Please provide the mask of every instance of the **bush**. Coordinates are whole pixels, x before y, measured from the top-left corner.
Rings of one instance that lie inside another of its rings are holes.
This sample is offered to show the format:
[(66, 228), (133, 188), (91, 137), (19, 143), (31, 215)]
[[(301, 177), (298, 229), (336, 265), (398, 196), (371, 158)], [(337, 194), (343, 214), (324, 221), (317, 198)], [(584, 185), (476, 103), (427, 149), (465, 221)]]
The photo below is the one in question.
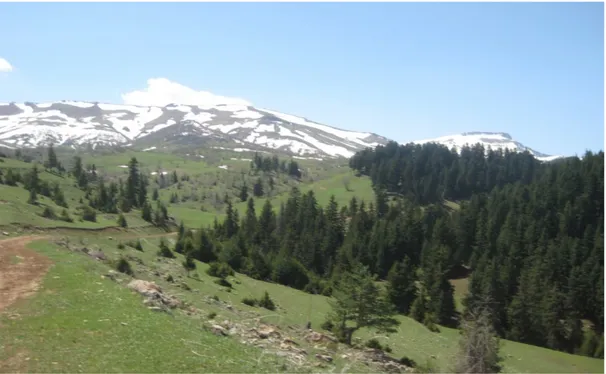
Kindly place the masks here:
[(121, 258), (119, 259), (116, 265), (116, 270), (125, 274), (131, 275), (131, 277), (134, 273), (130, 264), (125, 258)]
[(118, 249), (124, 249), (125, 247), (126, 246), (122, 243), (118, 243), (117, 246)]
[(61, 220), (67, 222), (73, 222), (73, 221), (72, 217), (71, 217), (66, 209), (63, 209), (59, 218)]
[(229, 264), (225, 263), (217, 262), (212, 262), (209, 267), (207, 271), (207, 274), (211, 276), (221, 278), (223, 279), (231, 275), (232, 277), (235, 273), (234, 271)]
[(365, 345), (368, 349), (369, 348), (375, 349), (382, 350), (384, 349), (380, 342), (376, 339), (373, 338), (369, 340), (365, 343)]
[(42, 217), (50, 219), (55, 219), (56, 217), (56, 215), (54, 211), (51, 207), (47, 206), (48, 207), (45, 207), (41, 215), (42, 215)]
[(266, 309), (273, 311), (276, 309), (275, 303), (273, 301), (270, 297), (267, 291), (265, 291), (264, 295), (258, 302), (259, 306), (260, 306)]
[(217, 315), (218, 314), (214, 312), (210, 312), (207, 316), (208, 319), (214, 319)]
[(334, 327), (333, 321), (327, 320), (323, 322), (320, 327), (325, 330), (328, 331), (332, 332)]
[(415, 361), (405, 356), (398, 361), (402, 364), (409, 367), (415, 368), (417, 365)]
[(90, 207), (85, 205), (83, 205), (79, 208), (81, 211), (81, 219), (85, 221), (96, 222), (96, 211)]
[(158, 255), (167, 258), (175, 258), (175, 256), (166, 243), (162, 237), (160, 241)]
[(242, 303), (248, 305), (252, 307), (255, 307), (257, 304), (257, 300), (253, 298), (247, 297), (246, 297), (242, 299)]
[(231, 289), (232, 285), (232, 284), (225, 279), (223, 278), (221, 278), (216, 280), (213, 282), (221, 286), (226, 287), (230, 289)]
[(127, 228), (128, 226), (127, 222), (123, 214), (121, 213), (120, 213), (117, 220), (117, 224), (121, 227), (123, 228)]

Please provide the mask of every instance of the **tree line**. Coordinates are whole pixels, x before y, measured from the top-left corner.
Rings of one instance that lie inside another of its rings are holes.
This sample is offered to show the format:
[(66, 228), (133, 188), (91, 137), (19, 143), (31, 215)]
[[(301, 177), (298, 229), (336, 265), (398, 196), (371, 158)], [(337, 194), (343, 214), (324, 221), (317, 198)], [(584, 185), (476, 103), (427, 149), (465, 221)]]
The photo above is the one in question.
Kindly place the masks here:
[[(425, 176), (435, 174), (435, 180), (447, 181), (448, 170), (427, 167), (433, 163), (422, 158), (421, 154), (447, 155), (466, 172), (451, 180), (459, 180), (459, 196), (470, 196), (460, 204), (460, 210), (450, 211), (438, 197), (431, 198), (420, 189), (413, 189), (394, 200), (389, 197), (388, 183), (375, 181), (375, 201), (365, 202), (353, 198), (347, 207), (339, 207), (334, 198), (324, 207), (318, 204), (313, 191), (303, 193), (295, 186), (287, 200), (275, 211), (270, 201), (266, 201), (259, 215), (255, 210), (254, 200), (249, 197), (247, 209), (241, 216), (228, 201), (225, 220), (180, 237), (181, 245), (189, 237), (191, 253), (201, 261), (221, 261), (252, 277), (275, 282), (314, 293), (330, 295), (341, 278), (362, 266), (379, 279), (386, 280), (388, 298), (397, 310), (435, 329), (438, 324), (456, 326), (463, 316), (457, 314), (450, 279), (470, 274), (468, 297), (464, 300), (465, 312), (485, 306), (490, 311), (493, 327), (501, 337), (563, 351), (603, 357), (603, 152), (595, 153), (587, 152), (582, 159), (574, 157), (552, 163), (540, 163), (524, 154), (497, 152), (482, 158), (482, 165), (468, 160), (465, 149), (460, 156), (439, 145), (407, 146), (420, 156), (412, 158), (426, 166), (406, 165), (414, 171), (424, 167)], [(484, 170), (484, 177), (496, 171), (495, 179), (484, 178), (482, 184), (470, 186), (464, 176), (475, 173), (474, 167)], [(373, 171), (392, 161), (384, 158), (369, 165)], [(372, 151), (365, 150), (352, 157), (352, 165), (364, 155), (368, 158)], [(424, 185), (414, 180), (407, 182), (411, 186)], [(489, 306), (479, 305), (483, 300), (492, 300)], [(439, 197), (448, 185), (444, 181), (440, 190)], [(583, 321), (590, 323), (591, 328), (583, 329)], [(400, 187), (405, 178), (398, 177)], [(420, 204), (435, 199), (433, 203)]]

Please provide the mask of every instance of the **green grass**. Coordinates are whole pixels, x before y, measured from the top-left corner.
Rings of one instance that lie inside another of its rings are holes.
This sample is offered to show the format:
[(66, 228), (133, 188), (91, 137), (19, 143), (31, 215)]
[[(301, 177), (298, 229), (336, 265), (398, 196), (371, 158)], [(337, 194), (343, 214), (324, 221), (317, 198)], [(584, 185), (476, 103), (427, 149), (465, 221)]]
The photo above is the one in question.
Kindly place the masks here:
[[(92, 228), (117, 227), (117, 219), (118, 215), (114, 214), (97, 213), (97, 222), (79, 221), (75, 208), (79, 205), (72, 196), (65, 196), (69, 206), (68, 211), (74, 222), (67, 222), (56, 219), (51, 219), (45, 218), (40, 215), (47, 206), (52, 208), (58, 216), (64, 208), (56, 205), (50, 198), (38, 194), (38, 205), (27, 204), (29, 192), (21, 187), (15, 186), (0, 185), (0, 226), (5, 226), (14, 224), (35, 226), (45, 228), (63, 227), (74, 228)], [(125, 214), (129, 227), (140, 227), (150, 225), (142, 219), (139, 212), (134, 211), (129, 213)]]
[[(260, 352), (239, 345), (236, 338), (220, 339), (201, 331), (199, 320), (177, 314), (174, 318), (149, 312), (141, 306), (141, 300), (115, 284), (99, 277), (108, 267), (76, 253), (71, 253), (47, 243), (35, 243), (34, 248), (52, 259), (56, 263), (46, 278), (43, 288), (35, 298), (21, 305), (15, 311), (23, 315), (21, 321), (0, 320), (4, 330), (0, 342), (12, 352), (24, 349), (40, 360), (31, 362), (28, 370), (53, 371), (146, 371), (252, 371), (244, 362), (251, 362)], [(203, 298), (215, 295), (221, 300), (228, 302), (237, 310), (259, 313), (265, 322), (276, 323), (285, 330), (292, 325), (303, 327), (308, 320), (317, 331), (330, 308), (326, 297), (308, 294), (280, 285), (255, 280), (240, 274), (227, 278), (234, 286), (231, 292), (214, 283), (214, 279), (206, 274), (207, 264), (197, 262), (197, 268), (194, 272), (199, 279), (187, 278), (180, 264), (183, 258), (157, 260), (158, 238), (142, 238), (143, 253), (130, 248), (122, 250), (116, 248), (118, 242), (127, 240), (116, 236), (110, 239), (102, 235), (73, 238), (73, 242), (80, 241), (89, 247), (99, 246), (111, 259), (127, 254), (138, 278), (156, 281), (168, 292), (203, 310), (203, 315), (214, 312), (218, 321), (248, 318), (213, 304), (206, 303)], [(373, 337), (391, 346), (394, 357), (408, 356), (419, 363), (432, 362), (442, 370), (448, 370), (456, 355), (459, 334), (457, 330), (441, 327), (441, 333), (433, 333), (412, 319), (401, 316), (398, 333), (384, 337), (365, 330), (353, 335), (365, 341)], [(506, 372), (603, 372), (603, 361), (503, 340), (502, 352)], [(278, 306), (278, 310), (274, 312), (241, 304), (243, 297), (260, 298), (266, 290)], [(198, 365), (202, 359), (190, 353), (191, 349), (210, 357), (203, 367)], [(221, 364), (222, 357), (240, 358), (231, 363)], [(335, 367), (340, 368), (347, 363), (336, 356)], [(184, 281), (192, 290), (187, 292), (177, 285)], [(177, 280), (170, 284), (164, 278), (169, 273)], [(268, 370), (269, 366), (259, 366), (258, 371)], [(371, 370), (363, 367), (356, 367), (356, 371)], [(57, 367), (50, 366), (53, 361), (59, 362)], [(170, 246), (174, 243), (174, 237), (169, 237)], [(62, 347), (59, 351), (50, 347)], [(182, 341), (195, 341), (191, 344)]]
[(86, 256), (70, 253), (46, 242), (39, 242), (32, 245), (36, 250), (52, 259), (54, 264), (46, 277), (42, 288), (36, 296), (11, 309), (11, 314), (20, 316), (14, 320), (1, 315), (0, 362), (15, 362), (15, 357), (21, 357), (15, 367), (8, 367), (8, 371), (39, 372), (231, 372), (274, 371), (280, 361), (273, 356), (262, 355), (260, 350), (242, 345), (234, 339), (217, 337), (203, 330), (201, 321), (177, 313), (173, 316), (150, 311), (142, 305), (141, 298), (122, 286), (99, 276), (107, 269), (105, 265), (89, 260)]

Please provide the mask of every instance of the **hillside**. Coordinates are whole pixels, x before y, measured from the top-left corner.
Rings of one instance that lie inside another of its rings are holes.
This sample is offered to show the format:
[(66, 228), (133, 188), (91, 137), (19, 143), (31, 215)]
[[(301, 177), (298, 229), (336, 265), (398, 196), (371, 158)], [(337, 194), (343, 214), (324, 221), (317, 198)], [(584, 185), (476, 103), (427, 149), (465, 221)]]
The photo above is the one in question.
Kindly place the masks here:
[[(31, 247), (55, 263), (36, 296), (8, 308), (0, 321), (16, 337), (44, 325), (33, 334), (52, 345), (64, 344), (67, 350), (89, 346), (73, 359), (56, 357), (54, 349), (35, 351), (35, 340), (5, 338), (0, 345), (11, 347), (0, 360), (26, 369), (48, 371), (71, 371), (84, 361), (90, 363), (82, 371), (139, 371), (148, 366), (132, 367), (124, 349), (113, 350), (108, 347), (138, 346), (136, 355), (157, 357), (156, 341), (165, 339), (174, 353), (156, 364), (168, 371), (237, 371), (254, 361), (261, 372), (278, 363), (290, 372), (324, 369), (382, 372), (395, 370), (387, 357), (374, 362), (360, 346), (373, 337), (389, 347), (388, 357), (414, 359), (417, 373), (449, 369), (457, 354), (459, 334), (455, 328), (471, 292), (476, 294), (492, 271), (478, 246), (483, 241), (503, 257), (505, 234), (532, 250), (531, 230), (521, 236), (513, 227), (509, 205), (493, 206), (488, 201), (517, 201), (528, 215), (521, 216), (525, 227), (540, 214), (545, 198), (574, 173), (586, 192), (570, 207), (585, 218), (580, 227), (569, 226), (566, 240), (578, 246), (578, 235), (598, 217), (584, 209), (604, 188), (599, 177), (600, 153), (555, 164), (539, 162), (527, 154), (497, 152), (486, 158), (483, 151), (470, 156), (430, 144), (412, 148), (409, 144), (398, 151), (392, 145), (358, 153), (351, 161), (352, 171), (340, 160), (307, 160), (247, 151), (200, 149), (194, 154), (112, 149), (82, 152), (57, 147), (58, 164), (51, 168), (52, 152), (46, 148), (32, 160), (24, 161), (27, 150), (0, 159), (3, 204), (0, 230), (10, 237), (34, 233), (48, 237)], [(357, 344), (323, 347), (306, 342), (303, 327), (310, 320), (313, 329), (327, 335), (335, 332), (322, 329), (343, 270), (358, 263), (366, 264), (387, 291), (395, 284), (423, 284), (430, 296), (420, 317), (410, 287), (403, 290), (404, 304), (394, 297), (399, 325), (395, 333), (384, 335), (366, 327), (355, 333)], [(569, 338), (558, 336), (555, 345), (532, 336), (531, 345), (505, 340), (502, 350), (505, 372), (598, 372), (603, 360), (536, 347), (540, 345), (563, 351), (600, 357), (596, 304), (599, 288), (588, 286), (590, 294), (575, 312), (583, 312), (582, 345), (567, 346)], [(165, 317), (140, 305), (140, 299), (124, 288), (132, 278), (156, 281), (165, 292), (187, 302), (186, 306)], [(575, 256), (587, 277), (573, 276), (584, 287), (596, 282), (597, 240), (588, 247), (579, 247)], [(292, 343), (254, 338), (244, 331), (270, 328), (276, 328), (308, 353), (293, 355)], [(540, 279), (554, 279), (548, 269), (520, 265), (522, 258), (515, 255), (516, 263), (498, 259), (510, 269), (519, 269), (533, 290), (536, 281), (531, 272), (540, 271)], [(503, 167), (504, 185), (472, 184), (469, 176)], [(127, 260), (134, 272), (133, 277), (118, 274), (119, 282), (95, 280), (116, 266), (121, 257)], [(232, 267), (237, 272), (223, 283), (205, 273), (214, 259)], [(244, 298), (260, 298), (266, 289), (279, 308), (267, 313), (243, 303)], [(417, 170), (408, 184), (390, 177), (389, 166), (400, 162), (401, 170)], [(553, 305), (553, 294), (537, 292), (528, 296), (542, 301), (531, 313), (540, 314)], [(57, 337), (54, 321), (60, 313), (75, 321)], [(570, 217), (561, 202), (576, 193), (573, 188), (548, 205)], [(461, 180), (445, 202), (437, 192), (451, 181)], [(92, 360), (89, 352), (106, 352), (113, 358), (109, 364)], [(551, 322), (541, 320), (530, 331), (559, 331)], [(81, 335), (83, 325), (78, 320), (100, 321), (89, 328), (96, 339)], [(558, 300), (579, 297), (557, 283)], [(212, 324), (225, 325), (231, 336), (213, 336)], [(158, 256), (162, 236), (175, 259)], [(182, 265), (188, 253), (196, 267), (190, 278)], [(461, 263), (472, 266), (472, 276), (454, 274)], [(222, 366), (217, 354), (242, 357)], [(552, 235), (545, 238), (551, 253), (566, 256), (555, 249)], [(510, 285), (517, 275), (500, 276), (498, 284)], [(4, 263), (17, 264), (30, 257), (19, 254)], [(96, 211), (96, 220), (86, 218), (84, 204)], [(512, 181), (526, 183), (526, 191), (508, 187)], [(487, 220), (499, 236), (489, 235), (482, 223)], [(416, 181), (441, 181), (422, 190)], [(37, 161), (39, 182), (32, 184), (32, 170)], [(102, 308), (107, 299), (122, 301), (111, 308)], [(385, 187), (390, 196), (374, 191), (373, 184)], [(561, 312), (568, 322), (573, 320), (567, 305)], [(498, 331), (504, 337), (524, 341), (522, 337)], [(36, 203), (30, 203), (33, 185), (38, 192)], [(171, 233), (181, 221), (185, 224), (182, 233)], [(133, 177), (140, 188), (128, 194)], [(77, 172), (75, 155), (81, 159), (82, 171)], [(373, 167), (377, 157), (383, 158), (382, 167)], [(140, 333), (148, 318), (152, 328)], [(523, 202), (525, 192), (537, 200)], [(64, 208), (72, 221), (61, 220)], [(120, 215), (124, 215), (127, 227), (120, 227)], [(551, 171), (559, 183), (547, 181)], [(141, 250), (137, 250), (135, 238), (141, 237)], [(514, 288), (515, 299), (526, 302)], [(420, 153), (406, 159), (406, 151)], [(494, 311), (503, 325), (502, 311)], [(331, 363), (315, 356), (331, 356)], [(63, 203), (55, 185), (65, 194)], [(570, 269), (563, 266), (557, 270), (566, 274)], [(590, 234), (599, 237), (602, 227)], [(105, 230), (98, 234), (85, 228)], [(481, 159), (488, 168), (478, 168)], [(416, 274), (414, 280), (401, 274)], [(102, 251), (103, 260), (93, 259)], [(395, 269), (409, 269), (398, 275)]]
[(160, 107), (150, 106), (119, 105), (71, 101), (46, 103), (0, 103), (0, 142), (11, 147), (32, 147), (51, 143), (68, 146), (91, 145), (129, 145), (145, 147), (164, 147), (168, 145), (181, 145), (212, 146), (233, 149), (276, 150), (300, 156), (331, 157), (350, 157), (355, 151), (385, 143), (387, 139), (374, 134), (342, 130), (313, 122), (303, 118), (266, 109), (261, 109), (246, 105), (222, 104), (198, 105), (168, 105)]

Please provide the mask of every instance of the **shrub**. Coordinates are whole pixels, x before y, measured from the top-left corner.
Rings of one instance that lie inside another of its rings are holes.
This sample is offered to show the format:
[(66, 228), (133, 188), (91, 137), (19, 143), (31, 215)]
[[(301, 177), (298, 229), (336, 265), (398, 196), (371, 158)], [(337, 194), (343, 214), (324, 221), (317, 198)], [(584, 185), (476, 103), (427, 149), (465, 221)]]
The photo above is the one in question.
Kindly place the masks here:
[(167, 258), (175, 258), (174, 254), (170, 249), (163, 238), (162, 237), (160, 241), (158, 255)]
[(276, 309), (275, 303), (273, 301), (270, 297), (267, 291), (265, 291), (264, 295), (258, 302), (259, 306), (260, 306), (266, 309), (273, 311)]
[(135, 244), (134, 248), (140, 251), (143, 251), (143, 248), (141, 243), (140, 240), (137, 240)]
[(231, 289), (232, 285), (232, 284), (225, 279), (223, 278), (221, 278), (214, 281), (215, 283), (221, 286), (227, 287), (227, 288)]
[(96, 222), (96, 211), (90, 207), (85, 205), (80, 206), (81, 214), (81, 219), (85, 221)]
[(229, 264), (225, 263), (217, 262), (212, 262), (209, 267), (207, 271), (207, 274), (211, 276), (221, 278), (223, 279), (231, 275), (232, 277), (235, 273), (234, 271)]
[(125, 247), (126, 246), (122, 243), (118, 243), (117, 246), (118, 249), (124, 249)]
[(368, 348), (383, 350), (383, 346), (381, 344), (377, 339), (373, 338), (369, 340), (365, 343), (365, 346)]
[(257, 304), (257, 300), (253, 298), (247, 297), (246, 297), (242, 299), (242, 303), (248, 305), (252, 307), (255, 307)]
[(333, 332), (332, 331), (334, 327), (333, 321), (327, 320), (323, 322), (320, 327), (324, 330)]
[(116, 270), (125, 274), (131, 275), (131, 277), (134, 273), (130, 264), (125, 258), (120, 258), (117, 263), (116, 266)]
[(207, 315), (208, 319), (214, 319), (217, 315), (217, 313), (213, 312), (211, 312)]
[(120, 213), (117, 220), (117, 224), (121, 227), (123, 228), (127, 228), (128, 226), (127, 222), (123, 214), (121, 213)]
[(417, 365), (415, 361), (405, 356), (398, 361), (402, 364), (409, 367), (415, 368)]
[(67, 222), (73, 222), (73, 221), (72, 217), (71, 217), (66, 209), (63, 209), (59, 218), (61, 220)]
[(54, 211), (51, 207), (47, 206), (48, 207), (45, 207), (41, 215), (42, 215), (42, 217), (50, 219), (55, 219), (56, 217), (56, 215)]

